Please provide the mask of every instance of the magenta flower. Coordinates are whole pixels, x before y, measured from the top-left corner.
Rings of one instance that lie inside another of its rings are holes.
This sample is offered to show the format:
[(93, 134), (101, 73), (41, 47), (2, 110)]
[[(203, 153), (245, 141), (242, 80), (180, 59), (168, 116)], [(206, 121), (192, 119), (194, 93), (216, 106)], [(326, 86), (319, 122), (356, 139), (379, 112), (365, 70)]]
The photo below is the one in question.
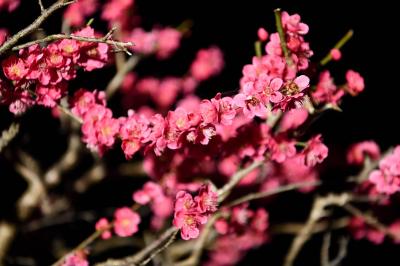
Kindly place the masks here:
[(11, 80), (18, 81), (22, 80), (26, 75), (28, 72), (28, 70), (23, 61), (23, 60), (13, 55), (9, 57), (2, 62), (2, 65), (3, 71), (6, 77)]
[(359, 165), (363, 164), (364, 161), (366, 157), (368, 157), (373, 160), (379, 159), (380, 155), (380, 149), (378, 145), (373, 141), (372, 140), (370, 141), (365, 141), (354, 144), (349, 148), (347, 155), (347, 162), (350, 164), (354, 164)]
[(138, 214), (127, 207), (122, 207), (124, 208), (117, 209), (114, 214), (115, 219), (114, 224), (114, 230), (117, 235), (123, 237), (127, 237), (132, 235), (138, 231), (138, 224), (139, 224), (141, 220), (139, 215)]
[(379, 169), (372, 172), (369, 177), (369, 180), (375, 185), (378, 192), (390, 195), (400, 190), (400, 146), (397, 146), (392, 153), (382, 159), (379, 164)]
[(303, 150), (302, 154), (304, 157), (305, 165), (309, 167), (314, 167), (317, 163), (321, 163), (328, 155), (328, 148), (323, 144), (321, 139), (321, 135), (317, 135), (312, 138), (307, 143), (307, 147)]
[(350, 94), (355, 95), (356, 95), (363, 91), (364, 89), (364, 80), (362, 76), (359, 73), (352, 70), (348, 70), (346, 74), (346, 78), (348, 90)]
[(199, 193), (194, 199), (197, 204), (197, 207), (201, 214), (202, 213), (210, 212), (214, 212), (217, 210), (218, 200), (218, 194), (214, 191), (213, 190), (210, 184), (205, 184), (207, 185), (204, 185), (200, 188)]
[(209, 48), (200, 50), (197, 54), (195, 59), (192, 64), (190, 68), (190, 73), (196, 80), (201, 81), (208, 79), (213, 76), (217, 75), (222, 69), (224, 65), (223, 55), (220, 49), (216, 47), (211, 47)]
[(111, 238), (111, 231), (109, 230), (111, 226), (110, 225), (110, 224), (106, 218), (101, 218), (96, 224), (95, 226), (96, 230), (101, 231), (103, 231), (101, 235), (102, 240), (103, 239), (107, 239)]
[(255, 116), (262, 117), (260, 118), (265, 118), (267, 114), (267, 109), (263, 100), (262, 100), (260, 95), (251, 95), (247, 96), (242, 93), (238, 93), (233, 99), (233, 100), (236, 106), (242, 108), (243, 113), (246, 117), (251, 118)]

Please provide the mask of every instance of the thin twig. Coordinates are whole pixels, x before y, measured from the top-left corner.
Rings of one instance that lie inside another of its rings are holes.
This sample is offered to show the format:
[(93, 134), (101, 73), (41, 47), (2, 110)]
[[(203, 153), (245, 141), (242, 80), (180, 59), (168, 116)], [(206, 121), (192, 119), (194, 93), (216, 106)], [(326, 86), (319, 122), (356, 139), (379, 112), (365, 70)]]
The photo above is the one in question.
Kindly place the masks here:
[(317, 186), (321, 185), (321, 181), (310, 181), (306, 182), (303, 182), (295, 183), (279, 187), (275, 189), (267, 191), (265, 191), (249, 194), (235, 200), (228, 204), (229, 207), (253, 200), (259, 199), (271, 196), (277, 194), (306, 187), (310, 187)]
[(284, 262), (283, 266), (292, 266), (296, 258), (303, 246), (311, 236), (313, 230), (315, 226), (319, 220), (327, 215), (325, 208), (331, 205), (343, 206), (350, 201), (351, 197), (348, 193), (343, 193), (338, 195), (330, 194), (324, 197), (317, 197), (315, 200), (308, 219), (306, 223), (300, 232), (296, 235), (286, 256)]
[(115, 75), (108, 84), (105, 90), (107, 99), (111, 98), (115, 93), (121, 85), (123, 81), (125, 76), (135, 67), (140, 60), (140, 57), (136, 55), (132, 56), (131, 56), (117, 72)]
[(171, 227), (165, 231), (158, 239), (134, 255), (130, 256), (120, 259), (110, 259), (104, 262), (96, 264), (96, 266), (133, 266), (146, 265), (142, 263), (147, 263), (151, 257), (156, 255), (172, 243), (179, 229)]
[(18, 32), (5, 42), (0, 48), (0, 55), (2, 55), (6, 52), (13, 48), (17, 42), (39, 28), (44, 21), (57, 10), (70, 4), (75, 2), (75, 0), (71, 1), (63, 0), (59, 0), (56, 2), (48, 8), (44, 10), (40, 16), (28, 26)]
[(44, 13), (45, 9), (43, 5), (42, 0), (38, 0), (38, 2), (42, 15)]
[(293, 64), (293, 62), (290, 56), (290, 55), (286, 42), (286, 38), (285, 33), (283, 29), (281, 14), (281, 10), (279, 8), (274, 10), (276, 26), (279, 35), (281, 47), (288, 66), (292, 66)]
[(12, 123), (8, 129), (2, 131), (0, 138), (0, 152), (15, 138), (19, 131), (19, 124), (17, 123)]
[(221, 217), (222, 213), (219, 212), (215, 214), (208, 220), (206, 225), (202, 230), (201, 234), (194, 244), (191, 255), (186, 259), (180, 262), (178, 262), (173, 265), (177, 266), (194, 266), (199, 265), (199, 261), (201, 257), (204, 247), (205, 247), (211, 231), (215, 222)]
[[(334, 49), (339, 49), (345, 45), (352, 37), (354, 33), (353, 30), (349, 30), (335, 45), (333, 48)], [(323, 66), (324, 66), (329, 63), (332, 59), (332, 56), (330, 50), (325, 57), (320, 61), (320, 65)]]
[[(343, 217), (333, 221), (321, 221), (315, 224), (311, 234), (315, 234), (325, 232), (327, 229), (331, 230), (335, 230), (344, 228), (348, 227), (350, 221), (350, 217)], [(303, 229), (305, 225), (302, 223), (284, 223), (276, 225), (272, 225), (270, 229), (269, 230), (270, 233), (275, 234), (297, 234)]]
[(232, 176), (228, 183), (226, 183), (223, 187), (218, 190), (218, 198), (219, 202), (222, 202), (229, 194), (234, 187), (248, 174), (255, 169), (261, 166), (264, 162), (265, 161), (255, 161), (249, 166), (239, 171)]
[(347, 255), (347, 249), (349, 241), (350, 240), (346, 237), (342, 237), (339, 241), (339, 250), (338, 254), (334, 260), (332, 260), (329, 264), (329, 266), (338, 266)]
[(331, 240), (331, 232), (327, 232), (326, 234), (325, 232), (323, 239), (321, 249), (321, 257), (320, 255), (321, 262), (321, 266), (328, 266), (330, 265), (329, 252)]
[(372, 227), (373, 227), (380, 231), (386, 235), (396, 240), (400, 240), (400, 235), (398, 235), (389, 230), (385, 225), (381, 223), (378, 219), (371, 215), (363, 212), (354, 206), (348, 203), (342, 207), (355, 216), (361, 217), (365, 222), (366, 223)]
[(32, 41), (16, 46), (12, 48), (13, 51), (17, 51), (24, 48), (29, 47), (36, 44), (43, 43), (51, 42), (53, 41), (65, 39), (69, 39), (84, 42), (104, 43), (111, 46), (115, 46), (118, 48), (125, 48), (133, 46), (133, 42), (125, 42), (117, 41), (109, 39), (109, 38), (108, 34), (101, 38), (87, 37), (78, 36), (70, 34), (69, 35), (65, 34), (53, 34), (55, 35), (50, 35), (44, 38)]

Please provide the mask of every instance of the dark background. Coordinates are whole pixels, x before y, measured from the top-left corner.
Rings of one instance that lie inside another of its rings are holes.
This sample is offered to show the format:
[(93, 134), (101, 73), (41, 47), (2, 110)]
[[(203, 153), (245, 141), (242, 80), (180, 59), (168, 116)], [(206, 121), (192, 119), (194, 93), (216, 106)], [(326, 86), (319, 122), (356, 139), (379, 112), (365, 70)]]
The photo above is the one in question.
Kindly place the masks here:
[[(191, 19), (194, 23), (190, 37), (183, 40), (181, 48), (172, 59), (162, 62), (151, 61), (139, 67), (139, 71), (161, 75), (171, 74), (178, 75), (185, 73), (196, 51), (201, 48), (216, 44), (224, 51), (226, 67), (220, 76), (202, 84), (199, 90), (200, 96), (211, 97), (218, 91), (229, 91), (237, 89), (243, 65), (249, 63), (254, 53), (253, 44), (256, 38), (256, 31), (261, 26), (265, 27), (270, 33), (275, 31), (273, 12), (274, 8), (280, 7), (290, 13), (299, 13), (310, 28), (307, 38), (314, 52), (313, 61), (321, 59), (342, 36), (351, 28), (355, 33), (353, 39), (342, 49), (343, 59), (329, 65), (338, 84), (342, 83), (347, 69), (353, 69), (361, 73), (365, 78), (366, 90), (356, 98), (347, 97), (342, 104), (343, 113), (333, 112), (328, 113), (312, 127), (312, 132), (321, 132), (330, 149), (332, 156), (329, 162), (334, 166), (342, 164), (344, 151), (352, 142), (368, 139), (375, 139), (384, 149), (399, 142), (400, 130), (398, 124), (398, 100), (400, 96), (399, 73), (398, 16), (394, 1), (289, 1), (219, 1), (215, 0), (191, 1), (167, 1), (137, 0), (138, 11), (142, 16), (142, 25), (148, 30), (155, 24), (176, 26), (186, 19)], [(51, 119), (48, 111), (41, 108), (36, 108), (20, 119), (23, 123), (21, 133), (16, 142), (39, 158), (45, 167), (51, 164), (65, 147), (65, 141), (59, 132), (59, 123)], [(387, 241), (382, 245), (376, 246), (366, 241), (352, 241), (349, 247), (349, 254), (342, 265), (398, 265), (398, 252), (400, 248)], [(83, 197), (76, 198), (77, 210), (99, 209), (126, 204), (129, 200), (132, 187), (127, 180), (122, 178), (112, 181), (115, 186), (107, 189), (100, 188)], [(13, 202), (17, 199), (24, 187), (23, 181), (11, 171), (12, 165), (4, 158), (0, 156), (0, 193), (4, 199), (0, 205), (1, 211), (0, 217), (12, 217)], [(279, 265), (290, 244), (292, 237), (276, 237), (271, 244), (249, 253), (242, 265)], [(32, 250), (22, 252), (23, 255), (36, 256), (45, 266), (49, 261), (45, 256), (50, 240), (55, 233), (50, 230), (27, 236), (20, 236), (12, 251), (18, 255), (21, 248)], [(9, 15), (2, 13), (0, 17), (0, 25), (7, 25), (14, 32), (30, 22), (38, 14), (36, 0), (22, 0), (22, 6), (13, 14)], [(296, 195), (288, 199), (279, 201), (271, 212), (271, 216), (291, 216), (286, 213), (292, 211), (300, 222), (306, 219), (311, 198), (305, 200)], [(321, 237), (317, 236), (307, 244), (300, 255), (298, 265), (318, 265), (320, 251)], [(109, 70), (90, 74), (82, 81), (90, 88), (104, 88), (106, 83), (101, 82), (112, 76), (113, 72)], [(77, 232), (70, 235), (71, 241), (92, 231), (92, 224), (78, 223), (54, 229), (55, 231), (64, 230)], [(60, 12), (45, 23), (44, 28), (48, 33), (58, 31), (60, 23)], [(7, 111), (5, 107), (0, 107), (0, 129), (7, 127), (14, 118)], [(334, 179), (336, 174), (343, 171), (334, 167), (328, 167), (323, 178)], [(94, 27), (102, 26), (101, 22), (95, 22)], [(104, 74), (99, 78), (98, 73)]]

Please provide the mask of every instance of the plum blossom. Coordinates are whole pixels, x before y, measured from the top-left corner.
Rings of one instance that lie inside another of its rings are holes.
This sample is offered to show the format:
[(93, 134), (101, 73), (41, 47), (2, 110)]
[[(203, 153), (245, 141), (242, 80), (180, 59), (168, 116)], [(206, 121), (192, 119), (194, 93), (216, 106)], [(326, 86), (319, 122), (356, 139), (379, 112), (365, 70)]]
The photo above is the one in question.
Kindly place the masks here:
[(368, 157), (373, 160), (379, 159), (380, 155), (380, 149), (378, 145), (373, 141), (372, 140), (370, 141), (365, 141), (354, 144), (349, 148), (347, 155), (347, 162), (350, 164), (354, 164), (359, 165), (363, 164), (364, 161), (366, 157)]
[(372, 171), (369, 176), (369, 180), (375, 185), (378, 192), (390, 195), (400, 190), (400, 146), (397, 146), (392, 153), (383, 158), (379, 163), (379, 169)]
[(103, 231), (101, 235), (101, 238), (104, 239), (109, 239), (111, 237), (110, 226), (111, 228), (110, 224), (106, 218), (101, 218), (96, 224), (95, 226), (96, 230), (100, 230)]
[(123, 207), (116, 210), (114, 214), (115, 219), (114, 224), (114, 230), (117, 235), (122, 237), (126, 237), (131, 236), (138, 231), (138, 224), (139, 224), (141, 220), (139, 215), (138, 214), (127, 207)]

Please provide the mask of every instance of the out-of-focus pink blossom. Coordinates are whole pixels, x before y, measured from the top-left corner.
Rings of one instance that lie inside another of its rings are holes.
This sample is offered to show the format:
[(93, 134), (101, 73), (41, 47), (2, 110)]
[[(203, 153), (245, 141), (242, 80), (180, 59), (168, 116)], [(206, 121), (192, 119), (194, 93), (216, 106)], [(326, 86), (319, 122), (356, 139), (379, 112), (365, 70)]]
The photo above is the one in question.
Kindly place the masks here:
[(368, 179), (375, 185), (378, 192), (390, 195), (400, 190), (400, 146), (397, 146), (392, 153), (388, 155), (381, 160), (379, 164), (379, 169), (372, 171)]
[(223, 55), (220, 49), (216, 47), (211, 47), (207, 49), (201, 49), (197, 54), (195, 59), (192, 64), (190, 68), (190, 73), (196, 80), (201, 81), (205, 80), (220, 73), (224, 65)]
[(101, 218), (96, 224), (95, 226), (96, 230), (101, 231), (103, 231), (101, 235), (102, 239), (109, 239), (111, 236), (111, 231), (109, 230), (111, 226), (110, 225), (110, 224), (106, 218)]
[(127, 237), (132, 235), (138, 231), (138, 224), (139, 224), (141, 220), (139, 215), (138, 214), (127, 207), (122, 207), (124, 208), (117, 209), (114, 214), (115, 218), (114, 225), (114, 230), (117, 235), (123, 237)]
[(347, 162), (350, 164), (355, 164), (359, 165), (363, 164), (364, 161), (366, 157), (368, 157), (373, 160), (379, 159), (380, 155), (380, 149), (378, 145), (373, 141), (372, 140), (370, 141), (365, 141), (358, 143), (352, 145), (349, 149), (347, 153)]

